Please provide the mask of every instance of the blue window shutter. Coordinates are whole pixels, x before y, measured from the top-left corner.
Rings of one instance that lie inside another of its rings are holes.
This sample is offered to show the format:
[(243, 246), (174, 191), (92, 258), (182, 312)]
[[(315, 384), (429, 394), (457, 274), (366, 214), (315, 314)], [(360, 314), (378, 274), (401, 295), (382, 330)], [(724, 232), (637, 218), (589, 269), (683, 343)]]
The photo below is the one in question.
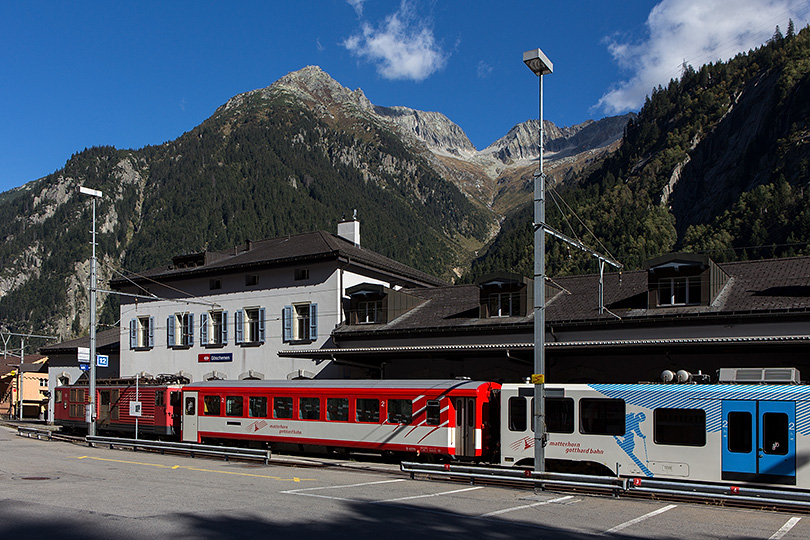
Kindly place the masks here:
[(314, 304), (310, 304), (309, 315), (310, 318), (309, 339), (313, 341), (317, 340), (317, 303), (312, 303)]
[(167, 342), (169, 347), (173, 347), (176, 343), (175, 338), (175, 316), (171, 316), (167, 318)]
[(188, 315), (188, 327), (186, 331), (188, 336), (188, 345), (192, 347), (194, 340), (194, 331), (193, 333), (194, 326), (194, 322), (193, 324), (194, 317), (193, 313)]
[(149, 348), (154, 347), (154, 344), (155, 320), (153, 316), (149, 318), (148, 337), (148, 344)]
[(221, 337), (222, 344), (227, 344), (228, 340), (228, 312), (223, 310), (222, 314)]
[(133, 349), (137, 347), (137, 319), (131, 319), (130, 324), (130, 348)]
[(258, 341), (262, 343), (265, 341), (265, 308), (259, 308), (258, 313), (259, 317), (258, 326)]
[(243, 333), (244, 329), (243, 324), (243, 320), (244, 314), (243, 310), (237, 310), (235, 313), (235, 343), (239, 344), (243, 343)]
[(288, 305), (283, 308), (283, 341), (288, 342), (292, 341), (292, 306)]
[(206, 345), (209, 343), (208, 330), (208, 317), (209, 317), (207, 313), (202, 313), (200, 319), (200, 345)]

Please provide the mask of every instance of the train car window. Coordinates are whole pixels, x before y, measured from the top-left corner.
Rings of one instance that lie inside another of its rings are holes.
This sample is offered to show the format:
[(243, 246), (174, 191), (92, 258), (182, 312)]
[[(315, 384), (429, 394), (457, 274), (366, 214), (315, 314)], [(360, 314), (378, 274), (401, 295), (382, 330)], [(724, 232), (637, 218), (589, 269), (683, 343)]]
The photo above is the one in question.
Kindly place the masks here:
[(547, 398), (545, 399), (546, 407), (545, 416), (546, 420), (547, 432), (552, 433), (573, 433), (575, 421), (574, 418), (574, 400), (570, 398)]
[(584, 434), (609, 435), (625, 435), (625, 404), (624, 400), (616, 399), (606, 399), (584, 398), (580, 400), (580, 432)]
[(388, 423), (406, 424), (410, 423), (412, 418), (412, 401), (408, 399), (388, 399)]
[(699, 409), (657, 408), (654, 412), (654, 440), (656, 444), (665, 445), (692, 446), (706, 446), (706, 421), (705, 410)]
[(267, 418), (267, 397), (263, 396), (250, 396), (249, 399), (249, 417)]
[(299, 399), (299, 418), (302, 420), (320, 420), (320, 398), (312, 397), (303, 397)]
[(752, 441), (753, 437), (752, 430), (752, 416), (749, 412), (741, 411), (737, 411), (728, 413), (728, 448), (729, 452), (744, 453), (750, 453), (752, 450)]
[(187, 397), (186, 399), (185, 412), (186, 415), (195, 415), (195, 398), (193, 397)]
[(327, 420), (334, 421), (349, 421), (349, 402), (348, 398), (327, 398)]
[(763, 432), (763, 451), (765, 454), (778, 455), (787, 455), (789, 446), (789, 426), (788, 415), (784, 413), (764, 413), (762, 418)]
[(204, 415), (216, 416), (220, 415), (220, 396), (212, 396), (204, 396), (203, 405), (204, 403)]
[(62, 402), (63, 399), (62, 394), (62, 390), (57, 388), (55, 396), (55, 401), (58, 402)]
[(380, 401), (377, 399), (370, 399), (360, 398), (356, 400), (356, 418), (357, 422), (366, 422), (379, 423), (380, 419)]
[(227, 396), (225, 402), (226, 416), (243, 416), (243, 396)]
[(440, 402), (439, 400), (430, 400), (427, 402), (426, 413), (426, 425), (440, 425), (440, 417), (441, 413)]
[(163, 406), (165, 403), (165, 391), (161, 390), (157, 390), (155, 393), (155, 406)]
[(528, 417), (527, 410), (527, 401), (525, 397), (510, 397), (508, 403), (508, 419), (509, 431), (525, 432), (527, 428), (527, 421)]
[(275, 419), (293, 419), (293, 401), (292, 397), (275, 397), (273, 400), (273, 414)]
[(110, 392), (108, 391), (100, 391), (99, 393), (100, 401), (100, 405), (105, 406), (109, 406), (110, 404)]

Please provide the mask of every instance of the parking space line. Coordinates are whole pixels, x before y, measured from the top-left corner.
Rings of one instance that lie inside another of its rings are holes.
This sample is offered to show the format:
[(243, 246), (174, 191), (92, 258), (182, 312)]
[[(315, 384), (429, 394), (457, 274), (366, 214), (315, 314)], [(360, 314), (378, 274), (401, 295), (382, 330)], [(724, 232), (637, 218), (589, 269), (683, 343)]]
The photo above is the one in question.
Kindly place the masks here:
[(792, 517), (775, 533), (768, 539), (771, 540), (778, 540), (784, 537), (801, 519), (800, 517)]
[(377, 503), (387, 503), (392, 502), (409, 500), (416, 499), (433, 497), (452, 494), (483, 489), (483, 486), (481, 486), (468, 488), (455, 490), (444, 492), (411, 496), (377, 501)]
[(678, 506), (677, 505), (671, 504), (654, 511), (621, 524), (607, 530), (602, 534), (612, 534), (622, 530), (628, 527), (650, 518), (663, 513)]
[(408, 481), (405, 479), (396, 479), (394, 480), (388, 480), (382, 481), (361, 483), (348, 485), (324, 486), (281, 491), (281, 493), (288, 494), (299, 494), (305, 491), (310, 491), (332, 489), (338, 489), (358, 487), (391, 483), (402, 482)]
[(550, 504), (567, 501), (573, 498), (573, 496), (565, 496), (563, 497), (557, 498), (521, 506), (504, 509), (476, 516), (478, 518), (487, 518), (518, 510), (530, 508)]

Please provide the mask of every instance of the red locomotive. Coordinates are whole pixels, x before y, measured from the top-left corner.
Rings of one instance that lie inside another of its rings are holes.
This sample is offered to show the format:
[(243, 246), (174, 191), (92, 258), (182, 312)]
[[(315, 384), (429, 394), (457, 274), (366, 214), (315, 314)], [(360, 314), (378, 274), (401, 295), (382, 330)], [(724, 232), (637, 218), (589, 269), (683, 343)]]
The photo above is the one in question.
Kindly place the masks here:
[[(178, 438), (180, 434), (181, 411), (179, 407), (182, 387), (188, 382), (187, 378), (174, 376), (159, 376), (155, 378), (142, 378), (137, 381), (133, 378), (98, 380), (96, 386), (97, 420), (97, 433), (102, 434), (112, 434), (135, 435), (137, 418), (138, 435), (150, 435), (156, 437)], [(86, 407), (89, 403), (89, 388), (87, 382), (71, 386), (58, 387), (55, 391), (54, 422), (67, 431), (78, 432), (86, 431)]]

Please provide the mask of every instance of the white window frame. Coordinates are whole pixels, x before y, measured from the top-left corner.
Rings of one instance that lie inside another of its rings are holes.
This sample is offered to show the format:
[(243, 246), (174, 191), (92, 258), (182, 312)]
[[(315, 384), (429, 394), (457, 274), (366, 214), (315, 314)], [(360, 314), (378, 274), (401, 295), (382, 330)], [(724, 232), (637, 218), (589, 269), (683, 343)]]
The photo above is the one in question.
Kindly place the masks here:
[[(490, 310), (489, 317), (498, 318), (504, 317), (519, 316), (519, 301), (520, 299), (519, 292), (511, 292), (490, 293), (487, 300)], [(509, 308), (504, 311), (503, 306), (505, 300)], [(492, 309), (493, 305), (493, 300), (495, 301), (494, 305), (496, 309)], [(515, 299), (519, 300), (515, 303)]]
[(154, 347), (154, 317), (146, 316), (138, 316), (130, 320), (130, 349), (148, 349)]
[(318, 303), (305, 302), (303, 303), (295, 303), (284, 307), (282, 319), (283, 331), (283, 342), (313, 342), (317, 340), (318, 315)]
[(235, 331), (235, 340), (237, 344), (259, 344), (264, 343), (266, 336), (265, 330), (266, 326), (265, 322), (266, 316), (265, 308), (261, 307), (245, 307), (235, 313), (234, 319)]
[(212, 310), (201, 314), (200, 322), (200, 343), (204, 346), (220, 346), (227, 345), (228, 339), (228, 312), (221, 310)]
[(193, 314), (188, 312), (175, 313), (167, 318), (167, 342), (169, 347), (186, 348), (193, 346), (193, 331), (194, 327), (193, 318)]

